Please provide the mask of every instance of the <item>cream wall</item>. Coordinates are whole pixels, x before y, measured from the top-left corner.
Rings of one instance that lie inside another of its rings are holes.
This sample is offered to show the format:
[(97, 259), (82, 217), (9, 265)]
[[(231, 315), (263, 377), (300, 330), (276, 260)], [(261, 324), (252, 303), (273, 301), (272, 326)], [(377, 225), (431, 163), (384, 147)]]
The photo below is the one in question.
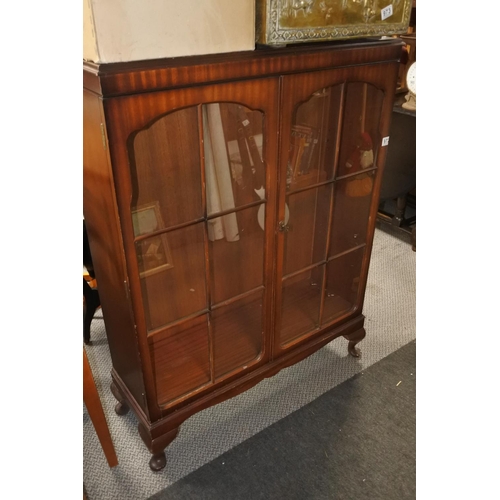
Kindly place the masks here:
[(255, 49), (255, 0), (83, 0), (84, 36), (84, 59), (102, 63), (132, 61), (136, 60), (249, 50)]
[(97, 62), (99, 59), (95, 34), (93, 18), (91, 7), (91, 0), (83, 0), (83, 43), (84, 59), (85, 59)]

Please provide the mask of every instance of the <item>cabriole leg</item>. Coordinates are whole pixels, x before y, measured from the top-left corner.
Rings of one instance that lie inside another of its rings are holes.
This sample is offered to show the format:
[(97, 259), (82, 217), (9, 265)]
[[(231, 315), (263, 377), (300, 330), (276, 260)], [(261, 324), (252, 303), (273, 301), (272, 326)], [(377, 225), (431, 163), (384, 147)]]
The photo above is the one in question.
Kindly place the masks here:
[(364, 328), (362, 328), (350, 334), (344, 336), (349, 342), (348, 346), (348, 350), (349, 354), (355, 357), (359, 358), (361, 354), (359, 350), (355, 346), (366, 336), (366, 332)]
[(152, 439), (148, 429), (141, 423), (138, 426), (139, 433), (144, 442), (152, 454), (149, 464), (152, 471), (157, 472), (163, 469), (166, 465), (166, 456), (164, 450), (175, 438), (178, 434), (179, 428), (176, 428), (157, 438)]
[(112, 393), (117, 400), (118, 402), (115, 406), (115, 412), (119, 415), (124, 415), (128, 413), (129, 409), (125, 399), (115, 383), (116, 382), (112, 382), (110, 387)]

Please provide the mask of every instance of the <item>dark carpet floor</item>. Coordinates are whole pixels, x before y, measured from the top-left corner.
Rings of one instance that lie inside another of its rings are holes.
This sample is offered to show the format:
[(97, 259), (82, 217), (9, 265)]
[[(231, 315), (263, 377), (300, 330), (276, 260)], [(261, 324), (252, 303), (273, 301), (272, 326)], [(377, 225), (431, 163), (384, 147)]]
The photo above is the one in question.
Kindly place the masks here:
[(416, 459), (415, 455), (416, 423), (416, 342), (413, 341), (274, 424), (153, 496), (149, 500), (239, 500), (272, 499), (303, 500), (329, 499), (342, 500), (399, 500), (414, 499), (416, 494)]

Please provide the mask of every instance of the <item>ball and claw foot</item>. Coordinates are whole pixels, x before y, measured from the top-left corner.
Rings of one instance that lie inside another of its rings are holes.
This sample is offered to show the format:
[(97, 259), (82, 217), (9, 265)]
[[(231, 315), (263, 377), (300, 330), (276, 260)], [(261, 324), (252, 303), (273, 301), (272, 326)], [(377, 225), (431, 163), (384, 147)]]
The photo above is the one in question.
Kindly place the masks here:
[(176, 437), (179, 431), (179, 427), (171, 429), (164, 434), (153, 438), (151, 435), (150, 431), (143, 423), (139, 423), (138, 426), (139, 434), (146, 445), (149, 451), (152, 455), (149, 462), (150, 469), (154, 472), (161, 471), (166, 465), (166, 456), (164, 450)]
[(150, 467), (153, 472), (157, 472), (163, 469), (166, 465), (166, 456), (164, 452), (159, 453), (152, 456), (149, 462)]

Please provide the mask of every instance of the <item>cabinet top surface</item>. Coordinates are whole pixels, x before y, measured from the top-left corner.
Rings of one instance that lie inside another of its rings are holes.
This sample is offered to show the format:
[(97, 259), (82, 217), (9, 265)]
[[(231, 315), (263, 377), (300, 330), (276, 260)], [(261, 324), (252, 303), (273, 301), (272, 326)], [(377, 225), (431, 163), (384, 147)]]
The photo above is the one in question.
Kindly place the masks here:
[(138, 61), (126, 63), (116, 63), (100, 64), (84, 61), (83, 68), (83, 85), (85, 89), (107, 97), (211, 83), (215, 83), (239, 79), (254, 78), (313, 70), (381, 62), (399, 61), (404, 43), (395, 37), (390, 39), (372, 39), (337, 42), (319, 42), (279, 48), (262, 47), (252, 51)]

